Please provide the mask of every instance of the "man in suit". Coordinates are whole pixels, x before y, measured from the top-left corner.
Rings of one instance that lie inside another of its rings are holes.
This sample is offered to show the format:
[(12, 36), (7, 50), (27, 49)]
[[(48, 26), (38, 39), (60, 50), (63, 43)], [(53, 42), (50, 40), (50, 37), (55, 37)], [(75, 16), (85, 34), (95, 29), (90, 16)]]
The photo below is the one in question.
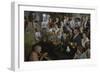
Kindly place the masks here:
[(79, 28), (75, 28), (74, 31), (73, 42), (76, 42), (77, 44), (77, 45), (81, 46), (81, 37)]

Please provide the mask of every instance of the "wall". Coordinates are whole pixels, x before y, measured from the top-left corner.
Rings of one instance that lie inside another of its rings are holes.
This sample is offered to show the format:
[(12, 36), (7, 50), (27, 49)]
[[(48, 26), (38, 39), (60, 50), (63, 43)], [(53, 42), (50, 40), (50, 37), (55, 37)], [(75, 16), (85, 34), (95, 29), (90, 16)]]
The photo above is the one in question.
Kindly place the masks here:
[[(10, 66), (11, 56), (10, 58), (11, 52), (11, 1), (15, 1), (13, 0), (1, 0), (0, 3), (0, 50), (1, 48), (0, 53), (0, 73), (11, 73), (14, 71), (9, 70)], [(97, 11), (98, 15), (97, 13), (97, 17), (96, 20), (98, 20), (98, 24), (96, 24), (97, 30), (93, 30), (98, 32), (95, 34), (97, 35), (93, 35), (97, 38), (95, 39), (96, 41), (96, 48), (98, 48), (98, 50), (96, 54), (97, 54), (98, 57), (99, 53), (99, 43), (100, 37), (99, 39), (100, 35), (99, 33), (100, 29), (99, 30), (100, 24), (99, 26), (100, 22), (100, 16), (99, 18), (100, 14), (99, 15), (100, 11), (100, 6), (99, 2), (100, 4), (99, 0), (14, 0), (17, 1), (28, 2), (32, 2), (36, 4), (45, 4), (50, 5), (50, 4), (54, 5), (58, 4), (57, 5), (61, 4), (62, 5), (70, 4), (73, 5), (71, 4), (79, 5), (96, 6), (98, 10)], [(57, 72), (59, 73), (63, 72), (61, 73), (66, 72), (64, 73), (72, 72), (70, 73), (74, 72), (83, 73), (89, 72), (90, 73), (95, 73), (93, 72), (97, 73), (99, 72), (100, 64), (99, 62), (98, 65), (98, 67), (92, 67), (94, 66), (88, 67), (83, 67), (77, 68), (73, 67), (71, 68), (69, 67), (68, 69), (64, 68), (65, 69), (58, 69), (60, 70), (56, 69), (48, 70), (35, 71), (37, 73), (48, 73), (48, 72), (52, 73), (53, 71), (53, 73)], [(30, 71), (28, 72), (33, 73), (34, 71)], [(24, 73), (29, 71), (25, 71), (22, 73)], [(99, 60), (98, 62), (100, 61), (100, 57)]]

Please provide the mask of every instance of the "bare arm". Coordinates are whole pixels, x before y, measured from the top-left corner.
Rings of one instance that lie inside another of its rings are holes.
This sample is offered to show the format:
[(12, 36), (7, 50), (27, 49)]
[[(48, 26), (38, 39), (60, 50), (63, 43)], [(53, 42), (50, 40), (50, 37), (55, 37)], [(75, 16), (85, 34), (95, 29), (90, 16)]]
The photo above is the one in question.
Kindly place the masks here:
[(46, 59), (49, 60), (48, 55), (47, 57), (48, 53), (44, 53), (40, 58), (40, 60), (43, 60), (44, 57)]

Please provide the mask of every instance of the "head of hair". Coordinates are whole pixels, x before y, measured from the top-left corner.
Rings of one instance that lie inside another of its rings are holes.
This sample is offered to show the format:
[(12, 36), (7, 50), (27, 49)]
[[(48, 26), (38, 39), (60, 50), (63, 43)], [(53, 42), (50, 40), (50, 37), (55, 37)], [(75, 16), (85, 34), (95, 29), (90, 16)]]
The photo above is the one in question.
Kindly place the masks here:
[(37, 48), (41, 46), (37, 44), (33, 45), (32, 46), (32, 51), (36, 51)]
[(75, 30), (79, 31), (81, 30), (77, 27), (76, 26)]

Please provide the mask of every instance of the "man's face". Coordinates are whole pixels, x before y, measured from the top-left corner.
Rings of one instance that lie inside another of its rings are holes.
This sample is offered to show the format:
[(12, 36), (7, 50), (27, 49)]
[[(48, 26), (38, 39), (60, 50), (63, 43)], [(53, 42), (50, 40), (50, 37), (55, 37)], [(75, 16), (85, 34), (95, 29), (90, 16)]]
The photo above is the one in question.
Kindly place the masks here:
[(83, 34), (83, 38), (86, 38), (86, 34)]
[(78, 30), (76, 29), (74, 29), (74, 34), (77, 34), (78, 32)]
[(59, 18), (56, 18), (56, 22), (60, 21), (59, 20)]

